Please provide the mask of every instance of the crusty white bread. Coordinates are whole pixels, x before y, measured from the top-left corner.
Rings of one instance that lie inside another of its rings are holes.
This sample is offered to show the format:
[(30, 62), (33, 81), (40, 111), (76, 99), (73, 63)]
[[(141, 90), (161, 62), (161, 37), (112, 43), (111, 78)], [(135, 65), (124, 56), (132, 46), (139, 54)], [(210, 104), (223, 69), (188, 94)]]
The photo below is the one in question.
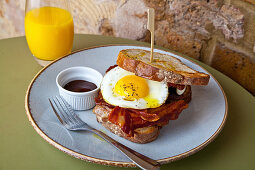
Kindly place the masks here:
[(122, 68), (126, 70), (134, 73), (138, 76), (146, 78), (151, 80), (158, 81), (164, 81), (168, 83), (180, 84), (185, 85), (207, 85), (209, 81), (210, 76), (204, 73), (199, 72), (190, 68), (183, 63), (178, 59), (172, 56), (165, 54), (154, 52), (153, 58), (153, 62), (150, 62), (150, 51), (139, 49), (125, 49), (120, 51), (117, 60), (117, 65)]

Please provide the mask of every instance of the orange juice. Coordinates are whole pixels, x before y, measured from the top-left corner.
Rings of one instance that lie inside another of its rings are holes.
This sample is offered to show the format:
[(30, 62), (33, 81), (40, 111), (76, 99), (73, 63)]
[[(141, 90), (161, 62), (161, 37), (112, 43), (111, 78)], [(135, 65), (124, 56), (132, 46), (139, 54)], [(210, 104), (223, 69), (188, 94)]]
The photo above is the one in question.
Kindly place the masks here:
[(42, 60), (53, 60), (59, 57), (67, 54), (71, 52), (73, 41), (74, 28), (72, 16), (70, 12), (64, 9), (53, 7), (43, 7), (39, 8), (33, 9), (26, 13), (25, 20), (25, 30), (27, 42), (30, 49), (33, 55), (38, 58)]

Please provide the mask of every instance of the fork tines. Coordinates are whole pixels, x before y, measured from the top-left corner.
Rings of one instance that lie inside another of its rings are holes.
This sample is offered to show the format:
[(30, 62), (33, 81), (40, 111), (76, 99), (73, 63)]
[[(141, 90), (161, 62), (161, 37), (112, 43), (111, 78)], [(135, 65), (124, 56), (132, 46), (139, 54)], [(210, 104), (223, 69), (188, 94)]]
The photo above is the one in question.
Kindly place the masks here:
[(59, 120), (63, 125), (68, 125), (70, 126), (78, 124), (82, 122), (82, 121), (74, 112), (74, 111), (68, 103), (60, 96), (54, 96), (56, 97), (49, 98), (49, 100), (54, 112)]

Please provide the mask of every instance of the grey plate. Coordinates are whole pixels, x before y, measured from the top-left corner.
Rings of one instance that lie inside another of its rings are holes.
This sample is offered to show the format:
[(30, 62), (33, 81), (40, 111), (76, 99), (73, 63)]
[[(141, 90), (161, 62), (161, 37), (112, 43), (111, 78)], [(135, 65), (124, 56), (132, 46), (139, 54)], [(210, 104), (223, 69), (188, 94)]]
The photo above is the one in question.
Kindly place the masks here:
[[(106, 70), (109, 66), (114, 65), (119, 51), (123, 49), (134, 48), (139, 48), (149, 50), (149, 48), (133, 46), (103, 46), (80, 51), (64, 57), (49, 65), (39, 72), (32, 81), (28, 89), (26, 99), (26, 108), (28, 117), (35, 130), (48, 142), (57, 148), (73, 156), (86, 160), (102, 164), (107, 164), (119, 166), (134, 166), (134, 164), (109, 144), (103, 141), (94, 135), (88, 132), (72, 132), (65, 129), (57, 119), (49, 105), (48, 98), (58, 94), (58, 90), (55, 81), (57, 74), (64, 69), (74, 66), (84, 66), (93, 68), (104, 74)], [(208, 86), (192, 86), (192, 100), (188, 108), (183, 111), (177, 120), (170, 121), (168, 125), (161, 129), (158, 139), (148, 144), (136, 144), (112, 134), (96, 121), (96, 117), (91, 110), (76, 112), (82, 119), (91, 126), (104, 132), (116, 140), (133, 149), (153, 159), (157, 160), (161, 163), (165, 163), (179, 159), (190, 155), (200, 150), (214, 139), (223, 127), (227, 114), (227, 101), (224, 92), (214, 77), (211, 76)], [(178, 58), (187, 65), (192, 68), (201, 72), (209, 73), (198, 65), (184, 58), (165, 51), (155, 49), (155, 52), (158, 52), (172, 55)]]

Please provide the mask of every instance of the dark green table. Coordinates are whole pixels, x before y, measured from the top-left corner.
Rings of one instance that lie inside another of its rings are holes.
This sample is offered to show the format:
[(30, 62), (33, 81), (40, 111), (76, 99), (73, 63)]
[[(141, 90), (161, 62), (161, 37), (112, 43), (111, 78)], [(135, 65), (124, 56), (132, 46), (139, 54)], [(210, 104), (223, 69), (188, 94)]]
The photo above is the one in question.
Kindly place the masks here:
[[(31, 80), (42, 67), (38, 65), (31, 55), (24, 37), (0, 40), (0, 170), (16, 170), (20, 169), (29, 170), (48, 170), (52, 169), (57, 170), (79, 170), (90, 169), (94, 170), (99, 169), (122, 169), (120, 168), (110, 167), (91, 163), (74, 158), (60, 151), (49, 144), (41, 138), (31, 126), (26, 115), (24, 105), (25, 94), (28, 86)], [(163, 165), (161, 169), (188, 170), (192, 169), (201, 170), (244, 170), (255, 169), (255, 98), (240, 86), (229, 78), (208, 66), (199, 62), (197, 62), (213, 74), (222, 86), (227, 96), (229, 104), (229, 111), (225, 127), (218, 137), (210, 144), (202, 150), (195, 154), (182, 160), (177, 161), (166, 165)], [(93, 46), (109, 44), (132, 44), (149, 46), (149, 44), (135, 41), (118, 38), (89, 35), (76, 35), (74, 43), (74, 51), (80, 49)]]

